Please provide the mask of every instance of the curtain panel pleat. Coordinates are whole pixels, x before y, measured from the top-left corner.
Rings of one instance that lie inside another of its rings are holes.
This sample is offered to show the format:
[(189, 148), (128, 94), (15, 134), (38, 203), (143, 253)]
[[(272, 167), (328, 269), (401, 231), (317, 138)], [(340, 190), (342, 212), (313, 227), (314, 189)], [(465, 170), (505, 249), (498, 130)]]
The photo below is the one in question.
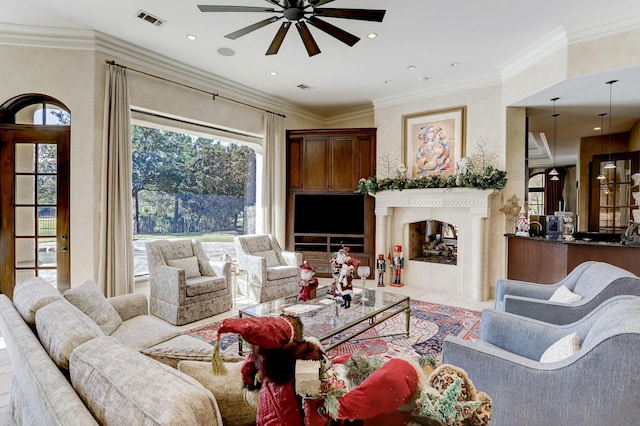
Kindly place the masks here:
[(129, 94), (126, 69), (115, 65), (107, 65), (102, 162), (102, 176), (99, 266), (98, 280), (105, 296), (109, 297), (132, 293), (134, 288), (132, 210), (131, 119)]
[(264, 172), (262, 193), (263, 207), (263, 229), (264, 233), (273, 234), (281, 244), (285, 241), (284, 220), (278, 220), (278, 218), (284, 218), (286, 213), (285, 210), (286, 203), (283, 194), (282, 186), (285, 178), (284, 169), (284, 165), (281, 159), (284, 158), (284, 138), (283, 121), (281, 117), (275, 114), (266, 112), (264, 115), (264, 126), (265, 130), (264, 145), (263, 168)]

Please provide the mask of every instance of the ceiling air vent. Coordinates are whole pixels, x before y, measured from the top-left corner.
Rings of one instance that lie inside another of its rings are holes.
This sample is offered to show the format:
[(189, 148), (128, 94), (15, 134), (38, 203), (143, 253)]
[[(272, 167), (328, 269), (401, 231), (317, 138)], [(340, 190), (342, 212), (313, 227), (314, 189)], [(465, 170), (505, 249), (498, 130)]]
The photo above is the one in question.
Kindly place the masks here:
[(310, 90), (311, 88), (311, 87), (305, 84), (300, 84), (296, 86), (298, 88), (302, 90)]
[(166, 21), (161, 19), (146, 12), (140, 9), (137, 13), (137, 17), (156, 26), (160, 26), (166, 22)]

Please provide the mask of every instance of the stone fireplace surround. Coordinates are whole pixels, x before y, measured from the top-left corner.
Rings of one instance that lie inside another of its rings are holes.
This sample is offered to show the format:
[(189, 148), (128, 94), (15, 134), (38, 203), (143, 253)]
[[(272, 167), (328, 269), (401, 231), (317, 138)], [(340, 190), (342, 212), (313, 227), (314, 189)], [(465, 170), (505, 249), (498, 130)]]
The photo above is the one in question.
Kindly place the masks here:
[[(426, 289), (440, 290), (461, 295), (469, 295), (476, 301), (487, 301), (490, 296), (490, 285), (488, 281), (488, 220), (490, 216), (489, 198), (498, 192), (492, 189), (485, 190), (470, 188), (430, 188), (428, 189), (411, 189), (400, 191), (381, 191), (375, 194), (376, 236), (376, 253), (384, 254), (385, 258), (395, 245), (402, 245), (404, 257), (404, 270), (402, 274), (402, 284), (414, 287), (420, 286)], [(456, 224), (458, 228), (458, 265), (447, 265), (409, 260), (405, 248), (409, 248), (409, 223), (432, 219)]]

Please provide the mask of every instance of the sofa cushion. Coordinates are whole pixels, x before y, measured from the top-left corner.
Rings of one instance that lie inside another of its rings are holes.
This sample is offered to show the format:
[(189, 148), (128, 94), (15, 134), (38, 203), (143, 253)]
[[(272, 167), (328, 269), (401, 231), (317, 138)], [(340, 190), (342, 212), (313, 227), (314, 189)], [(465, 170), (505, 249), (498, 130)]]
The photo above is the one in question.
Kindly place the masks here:
[(189, 279), (186, 283), (186, 296), (191, 297), (213, 292), (225, 289), (227, 286), (226, 279), (223, 277), (218, 277), (201, 276)]
[(257, 256), (264, 257), (266, 260), (266, 265), (268, 268), (280, 266), (281, 265), (276, 253), (274, 250), (268, 250), (264, 251), (258, 252), (253, 253)]
[(148, 315), (140, 315), (123, 322), (111, 335), (121, 343), (137, 350), (145, 349), (166, 341), (183, 333), (177, 328), (154, 316)]
[(69, 358), (74, 349), (85, 342), (104, 335), (98, 325), (80, 310), (65, 300), (58, 300), (43, 307), (36, 312), (36, 327), (41, 344), (58, 367), (64, 369), (69, 369)]
[(574, 303), (581, 300), (582, 296), (574, 293), (565, 286), (563, 285), (556, 290), (550, 298), (549, 301), (554, 302), (563, 303), (567, 304)]
[(31, 326), (35, 326), (35, 313), (41, 308), (54, 301), (62, 299), (62, 294), (51, 284), (45, 280), (39, 277), (35, 277), (22, 280), (17, 283), (14, 289), (13, 298), (13, 303), (16, 309), (27, 323)]
[(574, 332), (560, 339), (550, 346), (542, 355), (540, 359), (540, 363), (550, 363), (560, 361), (576, 353), (581, 348), (581, 340), (579, 335)]
[(185, 270), (185, 278), (187, 279), (201, 276), (200, 269), (199, 270), (198, 260), (196, 256), (191, 257), (169, 260), (166, 261), (167, 265), (176, 268)]
[(210, 362), (214, 349), (212, 345), (204, 341), (188, 335), (181, 335), (148, 348), (142, 349), (142, 353), (170, 367), (177, 368), (178, 362), (182, 360), (189, 360)]
[(178, 370), (194, 378), (212, 393), (216, 400), (224, 423), (237, 426), (254, 425), (256, 421), (257, 399), (258, 391), (250, 391), (243, 386), (241, 371), (243, 362), (224, 362), (228, 374), (224, 375), (216, 375), (212, 374), (211, 362), (195, 361), (179, 361)]
[(64, 298), (83, 312), (97, 324), (102, 330), (105, 335), (109, 335), (122, 324), (122, 320), (115, 308), (111, 305), (103, 294), (92, 280), (88, 280), (80, 286), (65, 291)]
[(110, 336), (104, 336), (81, 345), (73, 353), (70, 360), (70, 379), (75, 390), (99, 422), (106, 425), (126, 424), (149, 425), (223, 425), (214, 396), (197, 382), (179, 371), (159, 363), (120, 343)]

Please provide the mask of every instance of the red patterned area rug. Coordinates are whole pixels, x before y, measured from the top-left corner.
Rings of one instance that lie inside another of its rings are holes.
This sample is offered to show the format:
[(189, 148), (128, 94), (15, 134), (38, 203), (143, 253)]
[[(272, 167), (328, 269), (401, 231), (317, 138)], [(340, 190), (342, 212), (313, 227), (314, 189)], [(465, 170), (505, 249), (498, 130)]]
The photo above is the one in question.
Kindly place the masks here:
[[(471, 341), (479, 340), (480, 312), (451, 306), (412, 300), (410, 316), (410, 337), (405, 339), (404, 335), (388, 336), (394, 334), (403, 333), (405, 328), (405, 315), (401, 313), (362, 334), (331, 350), (328, 354), (331, 357), (358, 351), (369, 356), (380, 356), (384, 358), (430, 356), (441, 362), (442, 342), (447, 335), (453, 335)], [(221, 323), (217, 322), (209, 325), (200, 327), (186, 332), (188, 334), (213, 344), (217, 336), (217, 329)], [(221, 349), (226, 353), (231, 354), (237, 352), (237, 336), (233, 334), (224, 334), (221, 340)]]

